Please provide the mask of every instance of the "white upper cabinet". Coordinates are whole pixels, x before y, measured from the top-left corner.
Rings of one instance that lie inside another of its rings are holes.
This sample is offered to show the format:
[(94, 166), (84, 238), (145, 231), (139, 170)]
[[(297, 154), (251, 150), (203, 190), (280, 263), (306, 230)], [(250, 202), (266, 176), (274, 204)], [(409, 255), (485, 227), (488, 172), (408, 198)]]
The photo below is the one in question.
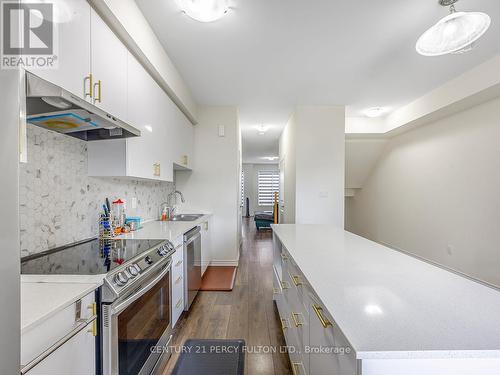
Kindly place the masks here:
[(194, 133), (194, 127), (179, 109), (171, 102), (174, 108), (173, 113), (173, 133), (178, 138), (173, 144), (173, 162), (179, 166), (190, 169), (193, 168), (192, 164)]
[(124, 92), (127, 102), (127, 114), (123, 119), (141, 131), (141, 136), (126, 139), (97, 141), (88, 143), (88, 160), (89, 176), (119, 176), (168, 181), (173, 181), (173, 163), (172, 159), (174, 144), (180, 140), (176, 135), (173, 125), (177, 108), (170, 99), (143, 67), (131, 54), (127, 52), (127, 86)]
[(93, 9), (91, 11), (91, 63), (93, 90), (93, 100), (94, 104), (112, 115), (117, 117), (122, 120), (126, 117), (127, 111), (127, 49), (113, 32)]
[[(26, 68), (34, 74), (63, 88), (79, 97), (90, 99), (90, 75), (91, 71), (90, 36), (90, 29), (91, 7), (86, 1), (78, 0), (51, 0), (57, 17), (55, 20), (58, 33), (58, 43), (56, 52), (58, 57), (57, 67), (53, 69), (34, 69)], [(31, 3), (34, 1), (25, 0), (22, 2)]]
[(173, 181), (173, 171), (169, 145), (167, 141), (170, 132), (168, 128), (169, 124), (167, 105), (170, 100), (159, 86), (134, 57), (128, 52), (128, 80), (127, 96), (128, 108), (126, 121), (141, 130), (141, 137), (127, 139), (127, 175), (143, 178), (150, 178), (169, 181)]

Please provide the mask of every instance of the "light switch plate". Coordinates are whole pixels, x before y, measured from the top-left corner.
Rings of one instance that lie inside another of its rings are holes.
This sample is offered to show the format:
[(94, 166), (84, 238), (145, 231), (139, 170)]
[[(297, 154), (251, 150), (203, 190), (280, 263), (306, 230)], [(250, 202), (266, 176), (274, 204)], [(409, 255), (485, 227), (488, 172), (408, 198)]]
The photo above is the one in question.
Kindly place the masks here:
[(218, 128), (218, 133), (219, 137), (225, 137), (225, 126), (223, 125), (219, 125)]

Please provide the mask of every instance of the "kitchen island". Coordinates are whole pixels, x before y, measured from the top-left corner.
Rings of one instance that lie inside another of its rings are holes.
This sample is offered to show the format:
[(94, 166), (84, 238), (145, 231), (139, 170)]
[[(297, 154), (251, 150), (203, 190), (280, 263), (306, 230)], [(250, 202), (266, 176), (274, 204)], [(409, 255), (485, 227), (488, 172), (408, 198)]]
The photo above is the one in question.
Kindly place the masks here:
[(500, 292), (484, 285), (332, 226), (322, 225), (286, 225), (273, 225), (274, 239), (274, 296), (282, 322), (287, 345), (292, 347), (290, 357), (295, 373), (320, 375), (333, 373), (355, 375), (472, 374), (492, 375), (500, 373)]

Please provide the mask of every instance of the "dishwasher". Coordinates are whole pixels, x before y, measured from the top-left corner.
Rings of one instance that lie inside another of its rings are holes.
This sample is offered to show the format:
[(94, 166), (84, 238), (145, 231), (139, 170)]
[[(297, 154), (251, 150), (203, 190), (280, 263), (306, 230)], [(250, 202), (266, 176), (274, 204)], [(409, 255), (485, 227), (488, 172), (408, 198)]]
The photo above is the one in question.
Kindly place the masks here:
[(184, 234), (184, 248), (185, 270), (184, 274), (186, 275), (185, 280), (184, 296), (185, 304), (185, 310), (188, 311), (201, 286), (201, 227), (197, 226), (188, 232)]

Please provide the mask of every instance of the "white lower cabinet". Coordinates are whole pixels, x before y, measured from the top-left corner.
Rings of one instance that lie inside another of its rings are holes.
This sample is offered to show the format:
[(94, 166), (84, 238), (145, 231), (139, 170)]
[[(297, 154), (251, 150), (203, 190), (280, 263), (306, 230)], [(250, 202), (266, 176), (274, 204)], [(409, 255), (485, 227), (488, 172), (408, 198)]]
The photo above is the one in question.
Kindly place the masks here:
[(176, 247), (176, 251), (172, 257), (172, 327), (176, 327), (175, 326), (184, 309), (184, 253), (182, 240), (182, 236), (180, 236), (180, 240), (174, 241), (174, 246)]
[(309, 366), (311, 374), (324, 375), (336, 374), (347, 375), (357, 375), (357, 362), (355, 354), (350, 345), (332, 318), (315, 296), (311, 295), (311, 301), (309, 313), (310, 315), (310, 343)]
[(47, 375), (60, 374), (63, 368), (65, 373), (76, 375), (92, 375), (96, 373), (96, 342), (97, 328), (95, 295), (93, 291), (79, 300), (56, 313), (42, 323), (23, 333), (21, 337), (21, 373), (29, 375)]
[(90, 375), (95, 374), (96, 370), (95, 353), (95, 338), (92, 332), (92, 323), (90, 323), (67, 342), (30, 370), (25, 374), (32, 375), (49, 375), (60, 374), (62, 370), (65, 373), (73, 375)]
[(210, 221), (208, 220), (201, 224), (201, 272), (203, 276), (211, 261), (211, 244), (210, 225)]
[(285, 340), (289, 350), (290, 363), (294, 375), (359, 375), (356, 354), (330, 315), (324, 308), (291, 256), (283, 246), (275, 240), (274, 246), (273, 267), (274, 278), (273, 283), (273, 298), (276, 303), (282, 324)]

